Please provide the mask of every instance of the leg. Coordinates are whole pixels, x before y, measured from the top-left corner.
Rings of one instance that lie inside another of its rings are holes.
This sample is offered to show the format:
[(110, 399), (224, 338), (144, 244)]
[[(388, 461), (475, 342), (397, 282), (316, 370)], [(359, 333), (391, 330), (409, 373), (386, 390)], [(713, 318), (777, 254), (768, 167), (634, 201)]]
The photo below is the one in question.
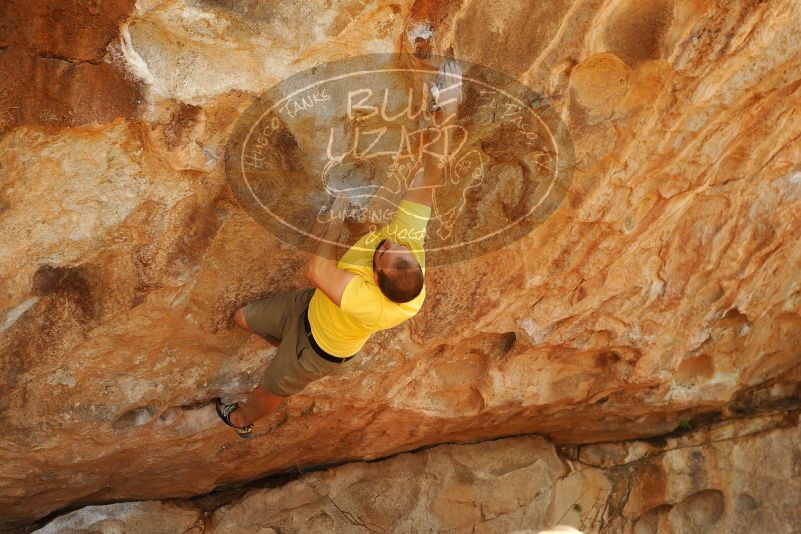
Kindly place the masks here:
[(235, 312), (234, 316), (234, 320), (235, 324), (246, 331), (253, 332), (247, 323), (245, 316), (245, 307), (241, 307)]
[[(235, 312), (234, 317), (234, 321), (236, 325), (245, 330), (251, 332), (255, 333), (252, 328), (248, 325), (246, 318), (245, 311), (245, 307), (241, 307)], [(279, 345), (279, 341), (274, 339), (271, 337), (264, 337), (265, 340), (277, 348)]]
[(249, 395), (245, 404), (241, 405), (239, 409), (233, 411), (230, 416), (231, 422), (237, 426), (244, 427), (261, 419), (273, 412), (281, 403), (284, 397), (274, 395), (266, 391), (262, 387), (258, 387)]
[(247, 401), (239, 404), (238, 408), (231, 410), (232, 405), (227, 405), (223, 411), (218, 407), (221, 418), (240, 428), (245, 428), (273, 412), (281, 403), (284, 397), (295, 394), (316, 377), (300, 365), (299, 345), (302, 339), (308, 345), (301, 318), (305, 311), (313, 293), (313, 288), (283, 294), (254, 302), (238, 310), (233, 316), (237, 325), (260, 336), (269, 341), (281, 339), (280, 343), (276, 342), (278, 349), (270, 364), (263, 374), (258, 388), (249, 395)]

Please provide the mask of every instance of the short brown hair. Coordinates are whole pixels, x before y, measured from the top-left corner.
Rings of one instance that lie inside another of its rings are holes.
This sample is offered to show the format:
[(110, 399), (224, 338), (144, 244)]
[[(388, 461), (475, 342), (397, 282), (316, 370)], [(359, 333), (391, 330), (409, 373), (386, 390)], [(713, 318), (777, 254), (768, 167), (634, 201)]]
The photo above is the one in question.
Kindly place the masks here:
[(397, 257), (392, 260), (390, 267), (384, 270), (377, 270), (378, 285), (384, 295), (390, 300), (397, 303), (405, 303), (410, 301), (417, 297), (422, 291), (424, 284), (424, 278), (421, 267), (416, 261), (401, 257)]

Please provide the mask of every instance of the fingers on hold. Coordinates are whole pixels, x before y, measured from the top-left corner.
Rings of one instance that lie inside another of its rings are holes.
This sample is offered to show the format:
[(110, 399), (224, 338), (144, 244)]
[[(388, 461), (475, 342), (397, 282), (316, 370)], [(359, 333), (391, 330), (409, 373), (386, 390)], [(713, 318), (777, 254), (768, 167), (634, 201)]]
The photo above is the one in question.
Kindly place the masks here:
[(452, 85), (461, 83), (461, 70), (455, 62), (452, 62), (444, 66), (442, 73), (442, 77), (447, 85)]

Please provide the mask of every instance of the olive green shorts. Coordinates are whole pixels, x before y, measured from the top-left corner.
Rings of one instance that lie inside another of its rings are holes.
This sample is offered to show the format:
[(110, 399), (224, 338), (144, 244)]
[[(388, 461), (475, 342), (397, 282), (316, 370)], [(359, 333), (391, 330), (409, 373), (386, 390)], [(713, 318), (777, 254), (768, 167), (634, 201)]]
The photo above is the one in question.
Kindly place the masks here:
[(248, 325), (254, 332), (262, 337), (280, 342), (274, 357), (262, 375), (259, 386), (273, 395), (282, 396), (294, 395), (304, 389), (307, 384), (322, 377), (338, 372), (351, 364), (354, 357), (349, 358), (343, 363), (334, 363), (324, 359), (313, 349), (306, 334), (304, 317), (315, 288), (306, 289), (284, 293), (250, 303), (245, 308), (245, 318)]

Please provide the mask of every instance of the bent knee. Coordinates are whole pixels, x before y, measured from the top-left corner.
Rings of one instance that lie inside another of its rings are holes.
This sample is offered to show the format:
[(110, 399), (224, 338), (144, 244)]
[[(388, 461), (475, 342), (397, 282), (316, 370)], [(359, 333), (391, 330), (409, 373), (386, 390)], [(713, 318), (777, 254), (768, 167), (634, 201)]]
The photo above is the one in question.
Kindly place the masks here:
[(252, 330), (247, 323), (246, 318), (245, 311), (245, 307), (241, 307), (235, 312), (234, 317), (234, 321), (239, 327), (252, 332)]

